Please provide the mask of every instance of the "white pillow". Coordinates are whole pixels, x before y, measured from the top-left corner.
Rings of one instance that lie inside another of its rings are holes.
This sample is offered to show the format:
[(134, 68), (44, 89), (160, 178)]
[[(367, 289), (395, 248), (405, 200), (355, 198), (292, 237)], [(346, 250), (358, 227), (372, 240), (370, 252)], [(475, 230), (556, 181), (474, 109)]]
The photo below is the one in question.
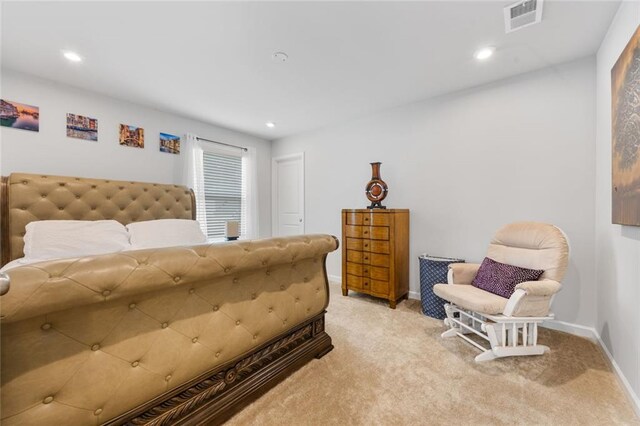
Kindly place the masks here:
[(29, 260), (44, 260), (85, 256), (112, 253), (121, 251), (130, 247), (128, 234), (125, 227), (115, 220), (81, 221), (83, 220), (45, 220), (30, 222), (26, 227), (26, 233), (24, 239), (24, 250), (25, 258)]
[(198, 222), (194, 220), (178, 219), (162, 219), (130, 223), (126, 227), (129, 232), (131, 245), (132, 250), (152, 248), (195, 245), (204, 243), (208, 240), (202, 231)]

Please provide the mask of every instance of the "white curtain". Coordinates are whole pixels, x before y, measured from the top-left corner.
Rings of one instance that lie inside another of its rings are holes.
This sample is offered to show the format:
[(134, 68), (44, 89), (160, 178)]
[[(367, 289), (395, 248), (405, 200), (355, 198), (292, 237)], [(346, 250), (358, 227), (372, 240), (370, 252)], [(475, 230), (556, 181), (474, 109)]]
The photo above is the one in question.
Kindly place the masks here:
[(203, 155), (202, 143), (198, 140), (196, 135), (191, 134), (187, 134), (182, 147), (183, 161), (183, 184), (193, 189), (195, 194), (197, 218), (203, 233), (207, 236), (207, 223), (204, 184)]
[(243, 239), (253, 239), (258, 238), (259, 233), (258, 226), (257, 189), (257, 167), (256, 152), (255, 148), (247, 148), (247, 150), (242, 152), (242, 172), (243, 176), (242, 185), (242, 192), (243, 198), (241, 220), (241, 225), (243, 233)]

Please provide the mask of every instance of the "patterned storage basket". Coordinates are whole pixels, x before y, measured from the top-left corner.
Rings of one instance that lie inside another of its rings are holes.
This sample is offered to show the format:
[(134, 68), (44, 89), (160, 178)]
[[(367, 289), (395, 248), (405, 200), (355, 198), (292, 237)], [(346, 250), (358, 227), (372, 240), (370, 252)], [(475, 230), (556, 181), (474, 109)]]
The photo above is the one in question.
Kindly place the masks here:
[(447, 283), (448, 265), (452, 263), (464, 263), (465, 259), (461, 259), (438, 257), (424, 254), (419, 256), (422, 311), (426, 315), (438, 319), (444, 319), (446, 315), (444, 308), (445, 301), (434, 294), (433, 290), (433, 286), (438, 283)]

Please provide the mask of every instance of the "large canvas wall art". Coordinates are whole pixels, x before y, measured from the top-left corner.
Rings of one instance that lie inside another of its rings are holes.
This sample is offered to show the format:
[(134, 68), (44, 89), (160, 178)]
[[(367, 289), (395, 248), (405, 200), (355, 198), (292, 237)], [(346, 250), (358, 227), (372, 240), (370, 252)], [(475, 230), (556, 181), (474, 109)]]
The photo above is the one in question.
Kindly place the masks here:
[(611, 73), (612, 89), (612, 222), (618, 224), (640, 226), (640, 25), (612, 69)]
[(35, 106), (0, 99), (0, 125), (6, 127), (39, 132), (39, 108)]

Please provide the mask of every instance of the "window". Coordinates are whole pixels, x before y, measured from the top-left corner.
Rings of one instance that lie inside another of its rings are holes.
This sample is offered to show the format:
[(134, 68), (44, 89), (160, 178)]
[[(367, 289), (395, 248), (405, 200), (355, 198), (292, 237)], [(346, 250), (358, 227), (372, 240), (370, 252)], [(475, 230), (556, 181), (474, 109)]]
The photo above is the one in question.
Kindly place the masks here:
[(242, 149), (221, 147), (214, 143), (202, 142), (194, 134), (187, 134), (187, 144), (185, 144), (184, 167), (184, 181), (193, 188), (196, 198), (197, 219), (208, 239), (221, 239), (225, 237), (226, 225), (228, 221), (240, 221), (240, 239), (254, 239), (259, 235), (258, 224), (257, 193), (257, 150), (251, 147)]
[(245, 227), (242, 219), (245, 201), (243, 186), (243, 164), (241, 156), (230, 153), (221, 153), (204, 151), (203, 156), (204, 182), (204, 191), (206, 210), (207, 238), (225, 238), (226, 221), (233, 220), (241, 222), (241, 235), (245, 235)]

